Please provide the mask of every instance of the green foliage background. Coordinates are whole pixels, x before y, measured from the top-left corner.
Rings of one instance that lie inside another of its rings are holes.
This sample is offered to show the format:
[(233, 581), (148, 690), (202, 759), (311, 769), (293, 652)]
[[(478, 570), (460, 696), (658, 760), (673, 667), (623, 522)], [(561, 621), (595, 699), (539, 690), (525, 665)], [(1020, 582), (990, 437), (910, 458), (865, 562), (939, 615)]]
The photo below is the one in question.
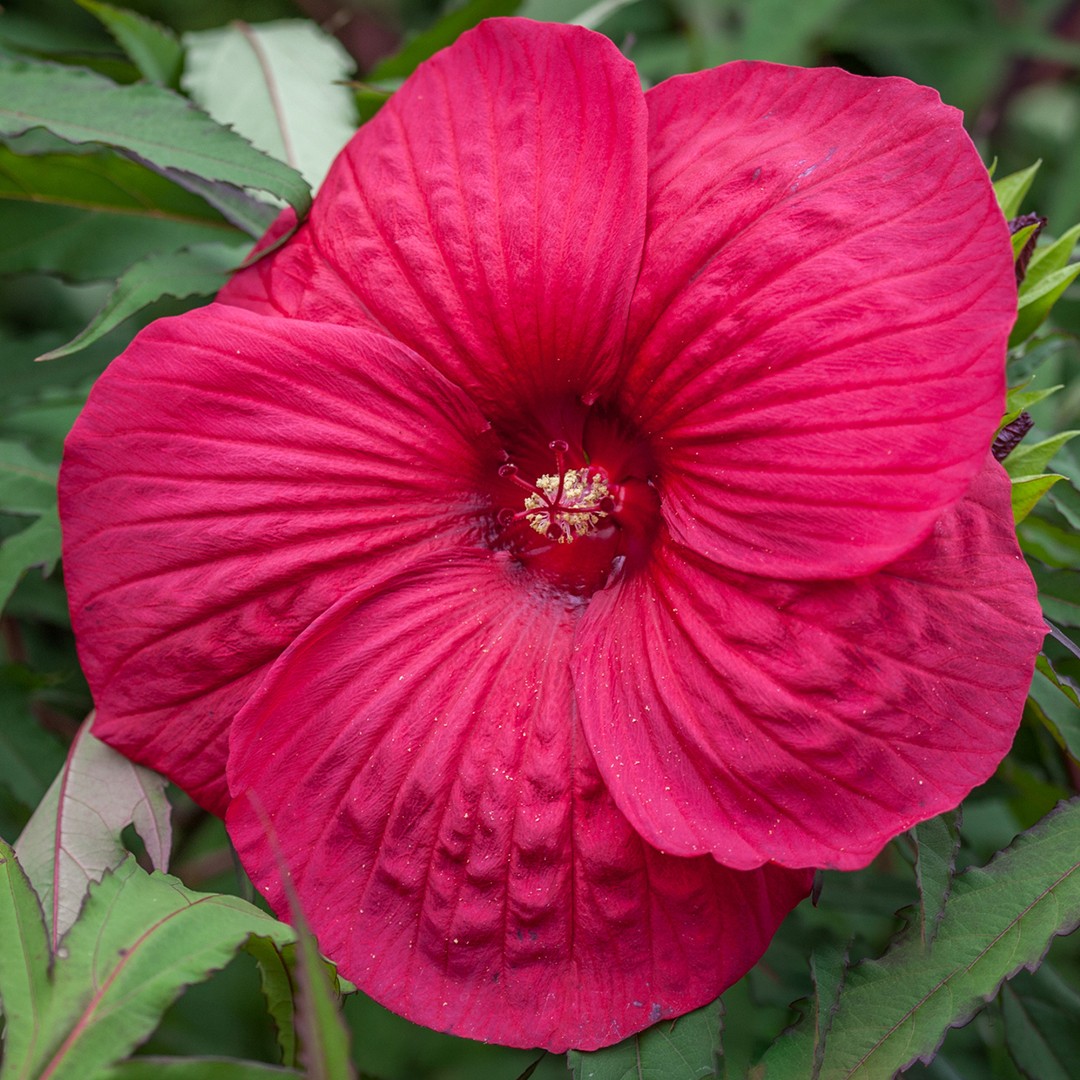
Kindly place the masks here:
[[(0, 620), (0, 837), (13, 843), (44, 796), (91, 702), (74, 653), (60, 569), (54, 488), (63, 439), (96, 376), (146, 321), (205, 302), (259, 231), (260, 208), (208, 201), (107, 151), (62, 147), (39, 130), (0, 141), (0, 601), (14, 587)], [(930, 823), (893, 844), (865, 872), (823, 875), (819, 905), (805, 904), (789, 919), (760, 965), (723, 997), (723, 1054), (714, 1064), (718, 1006), (601, 1054), (573, 1054), (566, 1059), (473, 1044), (415, 1028), (354, 993), (343, 1004), (357, 1069), (380, 1080), (509, 1080), (568, 1076), (609, 1080), (647, 1076), (676, 1080), (722, 1074), (728, 1077), (891, 1076), (894, 1066), (872, 1062), (857, 1073), (835, 1063), (826, 1033), (844, 1031), (845, 997), (898, 968), (910, 978), (929, 967), (914, 950), (939, 910), (944, 940), (957, 930), (949, 915), (985, 885), (981, 870), (951, 883), (950, 868), (979, 867), (1080, 788), (1080, 713), (1070, 679), (1080, 682), (1080, 657), (1051, 640), (1016, 747), (993, 780), (968, 799), (960, 819)], [(1022, 207), (1048, 217), (1047, 237), (1061, 236), (1080, 216), (1080, 2), (1042, 0), (639, 0), (591, 7), (587, 16), (626, 50), (647, 82), (740, 57), (841, 66), (863, 74), (902, 75), (937, 88), (945, 100), (963, 109), (971, 132), (999, 178), (1043, 160)], [(1037, 423), (1024, 447), (1046, 446), (1026, 459), (1032, 476), (1050, 467), (1061, 477), (1020, 528), (1051, 618), (1076, 639), (1080, 616), (1080, 453), (1054, 434), (1080, 429), (1079, 291), (1066, 280), (1072, 238), (1042, 268), (1065, 282), (1050, 323), (1014, 352), (1009, 375)], [(912, 1065), (905, 1075), (935, 1078), (1069, 1080), (1080, 1061), (1080, 942), (1059, 936), (1037, 973), (1021, 972), (968, 1024), (951, 1031), (931, 1064)], [(409, 42), (435, 25), (452, 34), (431, 1), (133, 0), (125, 5), (182, 34), (225, 24), (311, 17), (340, 32), (365, 83), (354, 92), (363, 115), (410, 65)], [(275, 1031), (259, 988), (259, 968), (250, 949), (174, 1003), (141, 1053), (279, 1061)], [(141, 74), (96, 16), (71, 0), (12, 0), (0, 12), (0, 57), (58, 61), (70, 73), (84, 67), (129, 87)], [(192, 889), (251, 895), (233, 863), (222, 826), (176, 794), (172, 870)], [(459, 22), (508, 11), (557, 21), (580, 17), (588, 0), (470, 0)], [(1064, 865), (1080, 847), (1076, 813), (1040, 825)], [(109, 302), (118, 278), (127, 290), (85, 348), (62, 355)], [(801, 1032), (765, 1051), (796, 1015), (790, 1003), (805, 997)], [(905, 926), (909, 936), (880, 967), (851, 965), (881, 955)], [(1022, 862), (995, 865), (1005, 883), (1036, 871)], [(156, 59), (161, 83), (176, 83), (166, 47)], [(62, 149), (78, 162), (24, 155)], [(405, 43), (404, 62), (378, 65)], [(1002, 977), (1027, 959), (1000, 960)], [(248, 221), (248, 232), (229, 224), (228, 215)], [(991, 905), (975, 908), (977, 920), (992, 917)]]

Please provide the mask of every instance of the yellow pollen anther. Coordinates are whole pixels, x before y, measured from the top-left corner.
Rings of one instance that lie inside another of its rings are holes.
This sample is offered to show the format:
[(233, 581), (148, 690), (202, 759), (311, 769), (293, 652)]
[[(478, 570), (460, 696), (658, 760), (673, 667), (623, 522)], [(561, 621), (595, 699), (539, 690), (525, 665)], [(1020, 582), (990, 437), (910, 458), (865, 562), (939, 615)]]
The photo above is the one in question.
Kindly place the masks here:
[(571, 543), (576, 537), (586, 535), (594, 530), (601, 518), (608, 517), (608, 510), (602, 507), (606, 501), (610, 507), (611, 493), (603, 474), (587, 469), (571, 469), (560, 475), (545, 474), (536, 480), (536, 491), (524, 499), (526, 511), (525, 519), (536, 532), (563, 543)]

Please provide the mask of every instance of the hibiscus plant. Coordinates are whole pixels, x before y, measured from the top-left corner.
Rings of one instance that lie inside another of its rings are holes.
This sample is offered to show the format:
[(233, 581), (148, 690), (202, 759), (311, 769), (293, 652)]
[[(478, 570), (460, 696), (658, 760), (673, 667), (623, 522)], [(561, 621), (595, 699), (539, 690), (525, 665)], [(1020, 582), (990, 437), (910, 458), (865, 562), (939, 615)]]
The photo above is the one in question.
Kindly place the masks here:
[(98, 0), (77, 0), (80, 21), (0, 13), (0, 331), (6, 348), (0, 434), (0, 1080), (440, 1076), (799, 1080), (908, 1075), (1068, 1079), (1080, 1058), (1080, 816), (1080, 459), (1070, 446), (1079, 355), (1068, 312), (1080, 227), (1041, 212), (1039, 166), (987, 169), (958, 109), (943, 102), (924, 66), (873, 68), (851, 12), (828, 63), (801, 66), (844, 4), (809, 2), (792, 30), (771, 4), (748, 2), (653, 44), (669, 6), (470, 0), (390, 49), (391, 24), (345, 8), (326, 27), (297, 17), (186, 30)]

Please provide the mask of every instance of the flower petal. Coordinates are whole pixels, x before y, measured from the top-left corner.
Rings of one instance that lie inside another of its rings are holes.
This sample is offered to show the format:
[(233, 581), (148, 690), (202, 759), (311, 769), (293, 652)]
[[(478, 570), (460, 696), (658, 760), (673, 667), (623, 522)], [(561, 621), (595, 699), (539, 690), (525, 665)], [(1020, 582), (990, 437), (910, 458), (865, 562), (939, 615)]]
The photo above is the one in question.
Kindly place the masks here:
[(808, 578), (851, 576), (879, 568), (923, 539), (943, 508), (957, 501), (979, 469), (1003, 408), (1005, 342), (1015, 314), (1015, 281), (1007, 232), (984, 169), (956, 111), (943, 105), (935, 92), (900, 79), (866, 79), (835, 70), (804, 70), (748, 61), (668, 81), (649, 91), (650, 129), (649, 226), (643, 270), (634, 301), (630, 339), (637, 351), (622, 402), (623, 411), (656, 437), (666, 520), (674, 536), (722, 566), (775, 577)]
[(99, 709), (94, 732), (134, 759), (165, 773), (211, 809), (224, 810), (226, 727), (266, 669), (299, 632), (353, 586), (358, 565), (368, 558), (406, 557), (411, 545), (456, 532), (468, 540), (480, 529), (479, 476), (485, 452), (496, 456), (483, 420), (463, 395), (403, 347), (366, 332), (253, 315), (235, 308), (217, 305), (148, 327), (100, 379), (68, 440), (60, 487), (66, 577), (81, 657)]
[(505, 415), (515, 398), (533, 400), (566, 390), (595, 398), (618, 366), (631, 296), (643, 249), (645, 204), (645, 104), (634, 69), (608, 39), (581, 28), (497, 19), (487, 21), (421, 67), (344, 149), (317, 197), (309, 224), (282, 250), (238, 277), (222, 298), (241, 303), (271, 302), (279, 312), (310, 318), (375, 325), (412, 347), (496, 415)]
[(991, 460), (965, 499), (943, 516), (922, 546), (876, 575), (852, 582), (786, 583), (724, 574), (669, 541), (660, 548), (649, 572), (593, 596), (573, 663), (583, 725), (606, 782), (623, 812), (646, 839), (662, 849), (686, 856), (708, 851), (728, 866), (748, 868), (769, 860), (788, 866), (860, 868), (894, 835), (954, 805), (989, 776), (1011, 745), (1045, 629), (1030, 574), (1018, 551), (1010, 514), (1008, 480)]
[(438, 1030), (511, 1045), (594, 1048), (709, 1001), (755, 962), (785, 914), (809, 889), (810, 875), (771, 867), (748, 873), (727, 870), (711, 860), (664, 857), (642, 842), (613, 804), (596, 770), (577, 723), (568, 667), (577, 615), (560, 603), (536, 598), (521, 589), (520, 568), (503, 556), (454, 549), (398, 574), (378, 575), (326, 614), (283, 656), (234, 725), (229, 764), (231, 835), (252, 878), (278, 912), (287, 912), (275, 846), (284, 855), (307, 919), (343, 974), (393, 1010)]

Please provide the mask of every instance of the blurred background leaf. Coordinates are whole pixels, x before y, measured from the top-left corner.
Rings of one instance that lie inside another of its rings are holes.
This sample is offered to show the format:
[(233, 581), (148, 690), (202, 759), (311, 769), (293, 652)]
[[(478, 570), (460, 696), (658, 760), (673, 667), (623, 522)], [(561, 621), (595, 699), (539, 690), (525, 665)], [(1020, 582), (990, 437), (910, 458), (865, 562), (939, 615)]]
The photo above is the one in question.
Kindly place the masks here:
[[(1000, 180), (1043, 160), (1029, 187), (1014, 182), (1011, 216), (1031, 210), (1049, 219), (1029, 269), (1029, 294), (1056, 273), (1059, 278), (1030, 303), (1009, 368), (1014, 400), (1034, 418), (1012, 469), (1028, 463), (1061, 476), (1031, 507), (1020, 533), (1047, 609), (1061, 636), (1049, 638), (1015, 748), (994, 779), (965, 801), (955, 869), (982, 865), (1080, 785), (1080, 657), (1067, 640), (1080, 634), (1080, 450), (1061, 441), (1047, 459), (1034, 448), (1080, 426), (1080, 286), (1073, 280), (1080, 199), (1080, 4), (1077, 0), (645, 0), (605, 5), (583, 0), (522, 0), (518, 13), (536, 18), (591, 21), (635, 61), (645, 83), (742, 56), (807, 64), (835, 64), (861, 74), (904, 76), (933, 86), (965, 112), (968, 129)], [(0, 579), (14, 588), (0, 619), (0, 836), (12, 841), (44, 794), (91, 703), (75, 654), (60, 570), (50, 572), (60, 541), (45, 478), (55, 476), (64, 438), (97, 375), (146, 321), (197, 305), (278, 211), (235, 174), (231, 185), (160, 160), (153, 169), (112, 147), (72, 142), (36, 129), (0, 141), (0, 464)], [(230, 122), (281, 162), (268, 168), (280, 180), (291, 160), (312, 184), (349, 129), (357, 102), (368, 116), (417, 62), (483, 15), (512, 11), (513, 0), (296, 0), (139, 0), (112, 6), (96, 0), (6, 0), (0, 18), (0, 55), (9, 64), (59, 64), (59, 80), (89, 86), (81, 67), (141, 97), (184, 88), (216, 119)], [(947, 870), (957, 837), (945, 822), (926, 824), (915, 842), (902, 837), (863, 872), (824, 875), (820, 903), (797, 908), (755, 970), (724, 994), (722, 1070), (729, 1080), (741, 1080), (794, 1015), (790, 1006), (830, 978), (828, 957), (849, 944), (850, 963), (880, 956), (912, 920), (928, 929), (954, 884)], [(968, 1026), (950, 1031), (932, 1066), (912, 1065), (905, 1077), (1052, 1079), (1075, 1063), (1080, 946), (1074, 937), (1054, 939), (1047, 962), (1035, 975), (1019, 974)], [(110, 1079), (193, 1074), (175, 1058), (198, 1054), (207, 1077), (216, 1076), (215, 1056), (249, 1062), (236, 1076), (269, 1077), (283, 1050), (259, 988), (267, 965), (241, 950), (222, 972), (179, 997), (141, 1052), (152, 1056), (110, 1069)], [(360, 1075), (387, 1080), (517, 1080), (535, 1064), (537, 1053), (485, 1046), (414, 1027), (357, 993), (344, 1004)], [(242, 894), (249, 888), (236, 868), (222, 825), (176, 793), (174, 867), (189, 887)], [(266, 77), (234, 114), (228, 81), (215, 78), (244, 45), (247, 65), (261, 64), (251, 43), (273, 54), (271, 22), (302, 19), (305, 29), (289, 31), (299, 57), (266, 65), (288, 102), (309, 86), (308, 65), (324, 67), (300, 127), (274, 107)], [(83, 350), (39, 365), (32, 361), (75, 340), (103, 309), (115, 316), (137, 308), (127, 321), (101, 320)], [(184, 299), (183, 275), (209, 246), (223, 254)], [(567, 1080), (566, 1058), (546, 1054), (533, 1071), (534, 1080)], [(140, 286), (137, 305), (118, 306), (117, 286)], [(303, 198), (292, 179), (277, 194)], [(1047, 320), (1044, 300), (1062, 286)], [(353, 74), (360, 87), (336, 85)], [(276, 1015), (290, 1023), (283, 998)]]

